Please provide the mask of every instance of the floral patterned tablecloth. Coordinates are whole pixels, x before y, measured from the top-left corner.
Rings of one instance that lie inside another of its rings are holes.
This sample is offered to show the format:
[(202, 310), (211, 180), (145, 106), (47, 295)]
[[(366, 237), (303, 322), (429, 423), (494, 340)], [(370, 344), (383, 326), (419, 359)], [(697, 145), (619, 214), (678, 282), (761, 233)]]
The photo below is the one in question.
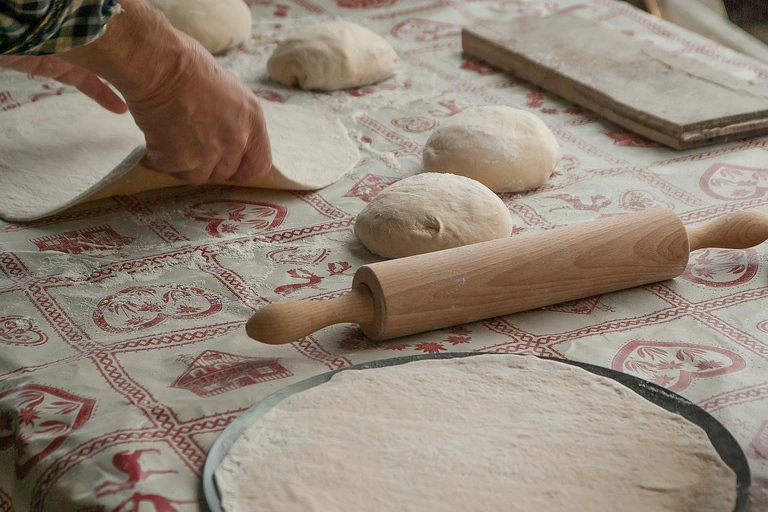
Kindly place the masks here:
[[(654, 207), (673, 207), (686, 224), (694, 225), (740, 209), (768, 210), (768, 139), (753, 139), (679, 153), (636, 137), (582, 109), (461, 55), (460, 27), (488, 20), (516, 19), (570, 10), (652, 44), (699, 59), (766, 87), (768, 67), (612, 0), (252, 0), (253, 38), (219, 59), (265, 100), (308, 106), (338, 113), (362, 152), (359, 164), (335, 185), (314, 193), (212, 188), (162, 190), (134, 197), (115, 197), (87, 204), (54, 217), (26, 225), (0, 223), (0, 511), (191, 512), (202, 508), (200, 477), (206, 453), (218, 434), (246, 408), (281, 387), (316, 374), (375, 359), (412, 354), (482, 351), (534, 354), (586, 361), (651, 380), (692, 400), (724, 423), (743, 446), (754, 474), (751, 511), (768, 510), (768, 245), (746, 250), (705, 250), (694, 253), (683, 276), (671, 281), (384, 343), (367, 341), (354, 325), (335, 326), (287, 346), (264, 346), (248, 339), (242, 326), (253, 311), (273, 301), (298, 298), (329, 299), (348, 289), (356, 267), (376, 260), (353, 237), (354, 216), (387, 185), (421, 170), (421, 150), (433, 127), (471, 105), (510, 105), (540, 115), (556, 134), (564, 156), (549, 185), (532, 193), (502, 195), (515, 221), (512, 236)], [(397, 75), (381, 84), (329, 94), (300, 92), (268, 82), (263, 67), (277, 40), (299, 26), (340, 17), (357, 22), (385, 36), (401, 56)], [(0, 76), (0, 112), (56, 94), (74, 93), (52, 82), (4, 72)]]

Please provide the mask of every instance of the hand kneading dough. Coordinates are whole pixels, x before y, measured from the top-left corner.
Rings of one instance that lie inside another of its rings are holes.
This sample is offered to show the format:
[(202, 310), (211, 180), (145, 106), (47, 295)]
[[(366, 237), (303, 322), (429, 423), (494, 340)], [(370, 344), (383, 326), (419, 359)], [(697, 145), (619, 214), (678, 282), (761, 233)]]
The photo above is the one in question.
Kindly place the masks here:
[(219, 53), (236, 46), (250, 37), (251, 33), (252, 15), (249, 7), (241, 0), (151, 0), (165, 14), (173, 27), (195, 39), (213, 54)]
[(371, 252), (387, 258), (396, 258), (431, 252), (481, 242), (508, 237), (512, 228), (512, 219), (506, 206), (491, 190), (474, 180), (449, 174), (425, 173), (404, 179), (390, 186), (379, 194), (358, 216), (355, 226), (355, 234)]
[(336, 21), (317, 24), (297, 31), (279, 44), (267, 63), (267, 70), (270, 77), (283, 84), (309, 90), (324, 90), (328, 91), (356, 87), (381, 81), (393, 75), (398, 57), (392, 46), (380, 36), (364, 27), (344, 21)]
[(738, 491), (735, 474), (722, 460), (702, 428), (650, 402), (616, 382), (569, 365), (528, 356), (486, 355), (448, 360), (429, 360), (376, 369), (342, 371), (323, 384), (283, 399), (248, 428), (234, 443), (214, 475), (225, 512), (733, 512)]
[(546, 183), (560, 159), (560, 150), (556, 139), (551, 131), (540, 118), (525, 111), (504, 106), (489, 106), (470, 109), (450, 118), (434, 131), (424, 147), (423, 160), (425, 171), (451, 173), (469, 177), (484, 184), (495, 192), (518, 192), (540, 187)]

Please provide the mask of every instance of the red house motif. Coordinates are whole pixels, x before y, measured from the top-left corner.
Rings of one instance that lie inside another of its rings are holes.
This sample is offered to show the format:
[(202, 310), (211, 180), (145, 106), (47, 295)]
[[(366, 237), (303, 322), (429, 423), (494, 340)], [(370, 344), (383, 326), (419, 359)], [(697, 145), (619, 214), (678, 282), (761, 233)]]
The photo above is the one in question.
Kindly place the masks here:
[(56, 251), (71, 254), (78, 254), (97, 251), (118, 251), (135, 240), (135, 238), (122, 236), (107, 224), (86, 229), (76, 230), (29, 240), (42, 251)]
[(288, 377), (294, 375), (274, 358), (259, 358), (249, 357), (212, 350), (206, 350), (190, 362), (188, 369), (181, 374), (169, 387), (190, 391), (203, 398), (215, 396), (228, 391), (264, 382)]

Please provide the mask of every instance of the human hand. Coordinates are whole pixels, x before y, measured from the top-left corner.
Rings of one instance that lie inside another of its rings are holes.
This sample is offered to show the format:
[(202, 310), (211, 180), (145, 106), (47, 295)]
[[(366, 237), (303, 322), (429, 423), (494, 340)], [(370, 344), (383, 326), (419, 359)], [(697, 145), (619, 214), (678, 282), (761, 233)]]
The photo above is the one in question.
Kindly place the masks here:
[(120, 114), (125, 113), (128, 109), (122, 99), (106, 84), (94, 74), (74, 65), (53, 56), (0, 56), (0, 67), (13, 70), (32, 75), (54, 79), (66, 85), (73, 86), (94, 100), (109, 111)]
[(146, 167), (171, 174), (189, 183), (200, 184), (210, 181), (234, 180), (244, 182), (265, 174), (271, 169), (271, 153), (263, 113), (255, 95), (233, 75), (219, 66), (207, 51), (194, 40), (179, 33), (182, 40), (180, 63), (152, 88), (135, 93), (126, 93), (126, 100), (138, 126), (145, 134), (148, 153), (142, 164)]
[(148, 168), (171, 174), (192, 184), (224, 180), (248, 181), (271, 170), (271, 154), (265, 124), (260, 106), (254, 94), (234, 76), (218, 65), (210, 54), (198, 43), (184, 34), (173, 29), (167, 19), (146, 0), (121, 0), (122, 12), (111, 19), (103, 35), (89, 44), (58, 55), (62, 60), (106, 79), (122, 93), (137, 124), (145, 135), (148, 153), (143, 162)]

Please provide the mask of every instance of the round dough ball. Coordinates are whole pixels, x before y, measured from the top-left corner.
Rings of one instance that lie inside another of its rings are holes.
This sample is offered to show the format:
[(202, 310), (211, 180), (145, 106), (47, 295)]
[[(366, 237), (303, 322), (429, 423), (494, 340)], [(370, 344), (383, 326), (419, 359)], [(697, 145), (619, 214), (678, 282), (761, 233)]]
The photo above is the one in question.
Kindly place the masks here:
[(165, 14), (174, 28), (185, 33), (196, 40), (210, 52), (216, 54), (236, 46), (250, 37), (251, 33), (252, 17), (250, 9), (243, 0), (153, 0), (154, 4)]
[(431, 252), (510, 236), (513, 225), (511, 216), (504, 202), (490, 190), (479, 182), (465, 177), (440, 173), (423, 173), (402, 180), (386, 188), (358, 215), (354, 233), (371, 252), (387, 258), (396, 258)]
[(560, 159), (560, 148), (553, 133), (539, 117), (525, 111), (504, 106), (488, 106), (469, 109), (452, 117), (434, 131), (424, 147), (423, 160), (425, 171), (451, 173), (469, 177), (481, 182), (496, 192), (518, 192), (544, 186)]
[(297, 31), (279, 44), (267, 63), (267, 70), (270, 77), (276, 81), (289, 86), (297, 86), (303, 89), (329, 91), (362, 86), (383, 80), (393, 75), (398, 58), (394, 48), (379, 35), (362, 26), (343, 21), (335, 21), (317, 24)]

